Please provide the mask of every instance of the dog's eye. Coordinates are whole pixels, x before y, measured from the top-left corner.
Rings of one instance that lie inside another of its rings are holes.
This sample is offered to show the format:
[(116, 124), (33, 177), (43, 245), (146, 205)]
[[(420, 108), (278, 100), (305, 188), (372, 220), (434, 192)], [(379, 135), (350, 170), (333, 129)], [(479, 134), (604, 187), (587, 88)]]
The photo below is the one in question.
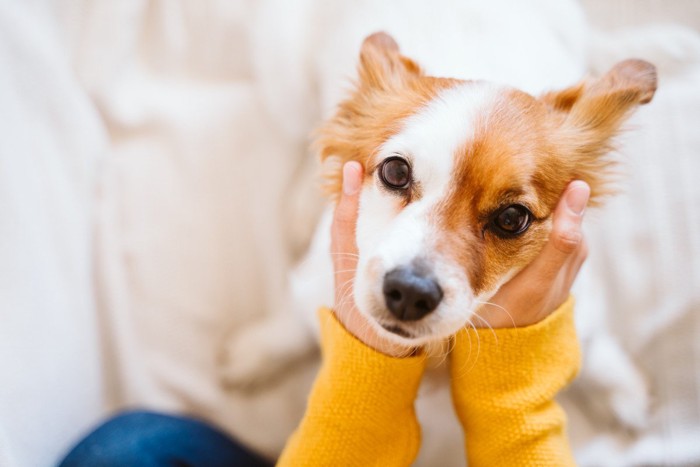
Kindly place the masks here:
[(383, 184), (392, 189), (403, 189), (407, 188), (411, 181), (411, 169), (407, 161), (400, 157), (395, 156), (385, 159), (380, 165), (378, 173)]
[(496, 212), (493, 216), (490, 222), (493, 232), (502, 237), (510, 237), (519, 235), (526, 231), (530, 225), (532, 220), (532, 215), (526, 207), (518, 204), (512, 204)]

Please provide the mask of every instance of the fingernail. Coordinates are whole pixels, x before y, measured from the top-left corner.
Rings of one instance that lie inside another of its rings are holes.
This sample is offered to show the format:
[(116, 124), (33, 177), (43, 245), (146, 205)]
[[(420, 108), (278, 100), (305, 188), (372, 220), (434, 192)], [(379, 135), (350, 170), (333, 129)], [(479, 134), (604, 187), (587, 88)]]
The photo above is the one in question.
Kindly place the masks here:
[(582, 215), (589, 199), (590, 193), (590, 187), (584, 182), (580, 181), (576, 181), (571, 184), (565, 199), (566, 204), (570, 211), (579, 216)]
[(359, 163), (354, 161), (346, 163), (343, 167), (343, 181), (342, 188), (345, 195), (351, 196), (356, 194), (360, 188), (361, 182), (360, 172), (361, 170)]

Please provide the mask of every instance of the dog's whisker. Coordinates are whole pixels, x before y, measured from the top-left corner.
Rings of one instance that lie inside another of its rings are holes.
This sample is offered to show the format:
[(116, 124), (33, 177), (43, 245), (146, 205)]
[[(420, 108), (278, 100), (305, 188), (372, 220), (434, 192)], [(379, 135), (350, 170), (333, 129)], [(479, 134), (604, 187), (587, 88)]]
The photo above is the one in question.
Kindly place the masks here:
[(342, 292), (341, 295), (347, 292), (347, 291), (345, 288), (350, 284), (354, 283), (355, 278), (353, 277), (352, 277), (336, 287), (338, 289)]
[(456, 338), (457, 337), (453, 336), (448, 339), (447, 352), (448, 355), (452, 353), (456, 346)]
[(465, 361), (465, 363), (473, 359), (471, 357), (472, 353), (472, 348), (471, 335), (470, 328), (473, 329), (477, 339), (477, 347), (476, 356), (474, 357), (471, 366), (467, 370), (463, 372), (463, 368), (460, 368), (460, 372), (458, 376), (463, 376), (469, 373), (473, 369), (477, 362), (480, 354), (480, 337), (477, 329), (474, 325), (470, 319), (463, 327), (467, 332), (467, 335), (469, 339), (469, 346), (470, 344), (469, 352)]
[(336, 306), (336, 308), (341, 308), (345, 306), (352, 298), (352, 286), (349, 286), (343, 293), (338, 300), (338, 302)]
[(339, 270), (334, 272), (334, 274), (346, 273), (355, 272), (357, 271), (357, 268), (353, 268), (351, 269)]
[(477, 362), (480, 355), (480, 337), (477, 329), (470, 319), (469, 324), (473, 329), (474, 329), (477, 340), (477, 353), (471, 366), (468, 371), (469, 372), (473, 369)]
[(354, 253), (335, 252), (331, 253), (332, 256), (346, 256), (355, 258), (359, 258), (359, 255)]
[(468, 338), (469, 346), (469, 351), (465, 360), (460, 367), (456, 373), (458, 377), (466, 375), (469, 370), (465, 371), (465, 366), (467, 362), (471, 360), (472, 350), (473, 347), (471, 337), (471, 332), (469, 332), (469, 329), (471, 322), (469, 321), (462, 327), (466, 332)]
[(449, 344), (449, 339), (447, 345), (443, 342), (440, 343), (441, 347), (440, 348), (441, 352), (440, 353), (440, 359), (438, 363), (440, 365), (442, 365), (446, 363), (450, 351)]
[[(449, 351), (450, 355), (454, 352), (457, 347), (457, 337), (455, 333), (450, 339), (449, 347)], [(471, 348), (471, 341), (470, 343), (470, 350)], [(453, 363), (451, 364), (454, 364), (454, 359), (452, 361)]]
[(481, 305), (483, 305), (492, 306), (497, 308), (506, 314), (510, 319), (513, 325), (513, 327), (517, 327), (516, 323), (511, 313), (504, 307), (495, 303), (490, 302), (486, 301), (475, 300), (475, 302)]
[(490, 330), (495, 339), (497, 346), (498, 344), (498, 337), (495, 331), (488, 321), (485, 320), (485, 319), (478, 315), (473, 315), (486, 325)]
[(336, 288), (341, 292), (336, 300), (335, 308), (339, 308), (345, 304), (345, 301), (351, 297), (351, 292), (353, 288), (355, 278), (353, 277)]

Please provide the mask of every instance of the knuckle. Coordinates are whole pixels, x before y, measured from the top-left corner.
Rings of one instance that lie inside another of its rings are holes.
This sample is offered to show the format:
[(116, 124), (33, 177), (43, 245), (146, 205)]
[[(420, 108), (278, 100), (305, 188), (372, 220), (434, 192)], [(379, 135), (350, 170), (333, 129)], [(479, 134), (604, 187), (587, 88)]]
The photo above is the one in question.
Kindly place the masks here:
[(582, 234), (576, 230), (568, 230), (560, 232), (553, 236), (552, 241), (554, 247), (561, 252), (567, 254), (571, 254), (582, 244), (583, 240)]

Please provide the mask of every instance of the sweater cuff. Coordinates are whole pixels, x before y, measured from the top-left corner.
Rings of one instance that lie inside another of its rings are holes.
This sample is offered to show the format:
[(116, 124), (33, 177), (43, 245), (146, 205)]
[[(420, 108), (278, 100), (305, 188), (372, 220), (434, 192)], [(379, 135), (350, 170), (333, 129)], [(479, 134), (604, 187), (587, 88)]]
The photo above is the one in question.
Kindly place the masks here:
[(575, 465), (565, 432), (566, 415), (554, 401), (556, 394), (573, 379), (580, 365), (580, 352), (575, 332), (573, 316), (573, 299), (569, 298), (559, 309), (539, 323), (525, 328), (465, 330), (457, 334), (451, 369), (453, 402), (465, 432), (469, 465), (508, 466), (512, 465), (563, 466)]
[(319, 313), (323, 362), (309, 397), (306, 413), (300, 425), (288, 442), (279, 461), (280, 466), (361, 465), (406, 466), (414, 460), (420, 444), (420, 431), (414, 409), (414, 402), (425, 366), (425, 358), (421, 355), (405, 358), (396, 358), (385, 355), (367, 346), (348, 332), (329, 309), (320, 309)]
[(574, 300), (571, 296), (556, 311), (540, 322), (526, 327), (493, 329), (485, 328), (464, 330), (457, 334), (451, 369), (453, 385), (458, 385), (459, 392), (468, 397), (486, 393), (496, 397), (503, 396), (495, 403), (483, 408), (508, 411), (537, 405), (547, 401), (574, 378), (580, 366), (580, 350), (575, 330), (573, 316)]
[(414, 403), (426, 364), (426, 358), (421, 354), (415, 356), (403, 358), (388, 356), (366, 345), (345, 329), (332, 310), (323, 308), (318, 311), (320, 323), (323, 362), (310, 397), (307, 415), (325, 418), (329, 416), (335, 420), (341, 420), (346, 427), (353, 429), (355, 423), (360, 430), (380, 432), (405, 417), (414, 418)]

